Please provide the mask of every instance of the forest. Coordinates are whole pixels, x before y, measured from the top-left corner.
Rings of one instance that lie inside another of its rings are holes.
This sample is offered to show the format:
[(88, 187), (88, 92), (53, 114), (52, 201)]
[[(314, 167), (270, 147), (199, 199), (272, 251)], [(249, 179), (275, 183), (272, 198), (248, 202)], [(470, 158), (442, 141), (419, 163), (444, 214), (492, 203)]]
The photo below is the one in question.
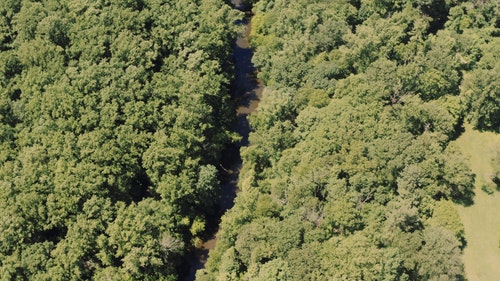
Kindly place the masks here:
[(174, 1), (150, 0), (46, 0), (38, 1), (1, 0), (0, 5), (0, 235), (0, 280), (177, 280), (185, 265), (186, 253), (204, 231), (207, 219), (214, 214), (218, 196), (218, 163), (222, 149), (236, 137), (230, 130), (234, 109), (230, 102), (229, 87), (232, 79), (231, 46), (238, 30), (233, 23), (241, 15), (220, 0)]
[[(246, 0), (252, 11), (250, 42), (255, 54), (252, 60), (265, 87), (257, 112), (248, 117), (252, 129), (248, 147), (241, 147), (242, 166), (235, 206), (222, 216), (215, 246), (204, 268), (198, 271), (195, 280), (466, 280), (462, 255), (467, 242), (455, 204), (467, 206), (474, 202), (474, 174), (454, 142), (463, 132), (465, 122), (480, 131), (500, 133), (500, 2), (480, 0)], [(233, 130), (237, 114), (231, 91), (234, 76), (233, 47), (242, 29), (236, 23), (245, 16), (223, 0), (1, 0), (0, 13), (0, 280), (180, 280), (189, 267), (189, 255), (209, 233), (209, 224), (219, 217), (220, 183), (224, 173), (220, 164), (226, 147), (242, 138)], [(500, 186), (500, 151), (495, 159), (493, 181)]]
[(265, 86), (258, 111), (250, 116), (250, 146), (241, 149), (243, 164), (239, 184), (241, 190), (232, 209), (223, 216), (216, 247), (211, 253), (205, 269), (197, 271), (198, 280), (466, 280), (461, 255), (467, 244), (462, 223), (454, 204), (467, 206), (474, 202), (474, 175), (467, 163), (467, 158), (453, 142), (463, 133), (465, 121), (480, 131), (500, 132), (500, 65), (499, 61), (500, 9), (498, 1), (400, 0), (389, 1), (347, 0), (261, 0), (253, 2), (250, 41), (255, 51), (253, 61)]

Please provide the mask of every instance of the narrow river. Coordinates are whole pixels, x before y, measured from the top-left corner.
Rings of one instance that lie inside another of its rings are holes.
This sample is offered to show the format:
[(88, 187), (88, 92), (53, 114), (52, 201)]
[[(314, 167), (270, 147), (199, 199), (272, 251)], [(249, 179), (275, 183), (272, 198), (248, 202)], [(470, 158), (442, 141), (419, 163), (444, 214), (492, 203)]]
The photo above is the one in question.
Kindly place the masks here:
[[(238, 190), (238, 185), (239, 173), (242, 163), (240, 155), (240, 147), (248, 145), (248, 138), (250, 129), (247, 116), (257, 109), (263, 90), (263, 84), (256, 77), (257, 72), (252, 62), (253, 52), (250, 48), (248, 39), (250, 31), (251, 12), (251, 8), (244, 5), (243, 0), (232, 0), (231, 2), (234, 8), (239, 10), (245, 12), (245, 17), (242, 21), (234, 23), (244, 27), (244, 31), (237, 40), (233, 51), (233, 55), (235, 70), (235, 79), (233, 82), (231, 92), (232, 98), (237, 106), (237, 122), (233, 130), (239, 133), (242, 138), (240, 142), (228, 147), (225, 151), (221, 163), (221, 168), (227, 173), (221, 183), (221, 199), (219, 203), (219, 208), (221, 211), (221, 215), (232, 207)], [(197, 270), (203, 268), (209, 254), (209, 251), (215, 247), (218, 227), (213, 230), (213, 236), (203, 243), (201, 247), (196, 249), (192, 254), (190, 261), (190, 268), (188, 273), (182, 280), (187, 281), (191, 281), (195, 280)]]

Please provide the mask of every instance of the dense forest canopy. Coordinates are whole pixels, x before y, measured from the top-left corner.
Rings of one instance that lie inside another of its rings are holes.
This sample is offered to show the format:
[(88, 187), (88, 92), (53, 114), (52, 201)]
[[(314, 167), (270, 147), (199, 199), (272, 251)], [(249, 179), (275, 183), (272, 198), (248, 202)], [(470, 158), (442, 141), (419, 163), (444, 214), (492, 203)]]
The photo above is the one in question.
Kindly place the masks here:
[(229, 87), (232, 77), (231, 46), (238, 31), (232, 22), (241, 16), (221, 0), (172, 1), (152, 0), (107, 0), (97, 1), (75, 0), (1, 0), (0, 8), (0, 280), (177, 280), (187, 249), (204, 231), (207, 217), (213, 215), (218, 197), (218, 172), (216, 168), (223, 146), (234, 138), (229, 129), (235, 111), (229, 101)]
[(252, 128), (249, 147), (242, 149), (243, 167), (240, 176), (240, 191), (234, 207), (223, 218), (217, 246), (211, 253), (206, 269), (198, 271), (198, 280), (465, 280), (461, 252), (466, 244), (463, 225), (454, 207), (455, 203), (467, 205), (473, 202), (474, 176), (460, 151), (451, 141), (460, 136), (465, 120), (480, 130), (500, 131), (500, 64), (498, 56), (500, 48), (500, 9), (498, 1), (402, 0), (393, 1), (342, 0), (259, 0), (254, 2), (250, 40), (255, 52), (253, 60), (266, 87), (257, 113), (250, 117)]
[[(464, 121), (481, 130), (500, 132), (500, 9), (498, 1), (466, 0), (248, 0), (254, 9), (250, 37), (259, 76), (266, 86), (257, 114), (251, 115), (250, 147), (242, 148), (241, 190), (232, 209), (223, 217), (216, 247), (211, 253), (206, 268), (196, 274), (200, 280), (465, 280), (461, 253), (466, 244), (464, 229), (454, 205), (472, 203), (474, 175), (453, 141), (462, 133)], [(163, 0), (1, 0), (0, 13), (0, 280), (178, 280), (186, 268), (186, 255), (206, 231), (208, 219), (216, 216), (219, 193), (219, 163), (224, 147), (239, 138), (230, 130), (236, 115), (229, 94), (233, 77), (232, 46), (240, 28), (234, 23), (243, 17), (222, 0), (167, 1)], [(500, 168), (494, 171), (493, 180), (499, 182)]]

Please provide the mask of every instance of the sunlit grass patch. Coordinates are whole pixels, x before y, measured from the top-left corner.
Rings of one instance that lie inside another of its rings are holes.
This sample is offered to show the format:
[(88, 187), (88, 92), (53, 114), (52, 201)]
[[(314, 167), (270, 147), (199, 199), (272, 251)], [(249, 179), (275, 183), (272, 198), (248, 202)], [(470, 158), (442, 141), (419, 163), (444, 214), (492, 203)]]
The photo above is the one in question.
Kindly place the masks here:
[(500, 149), (500, 134), (496, 134), (489, 132), (481, 132), (474, 130), (467, 124), (464, 133), (456, 142), (464, 153), (469, 156), (470, 166), (476, 176), (474, 204), (467, 207), (458, 205), (458, 211), (464, 224), (465, 230), (465, 236), (467, 240), (467, 246), (464, 251), (464, 259), (466, 275), (469, 281), (490, 280), (496, 280), (500, 274), (500, 250), (499, 246), (500, 228), (500, 193), (497, 189), (497, 185), (492, 180), (492, 175), (494, 174), (493, 159), (498, 153)]

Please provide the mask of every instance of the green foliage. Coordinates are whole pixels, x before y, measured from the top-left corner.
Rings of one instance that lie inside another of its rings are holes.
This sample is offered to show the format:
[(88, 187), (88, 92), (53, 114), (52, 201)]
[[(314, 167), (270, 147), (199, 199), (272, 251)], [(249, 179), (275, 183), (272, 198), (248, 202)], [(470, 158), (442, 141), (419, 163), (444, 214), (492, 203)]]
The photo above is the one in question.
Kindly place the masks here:
[(433, 210), (433, 215), (428, 221), (429, 225), (436, 227), (441, 227), (450, 231), (463, 243), (465, 243), (464, 231), (464, 227), (461, 221), (455, 206), (451, 201), (445, 200), (437, 201), (435, 206)]
[[(249, 147), (242, 149), (241, 191), (232, 210), (223, 217), (220, 238), (207, 263), (207, 268), (198, 274), (207, 280), (279, 279), (286, 277), (291, 280), (459, 280), (465, 279), (461, 256), (464, 245), (464, 228), (452, 204), (457, 203), (467, 205), (472, 203), (475, 176), (467, 165), (466, 157), (450, 142), (459, 136), (464, 119), (481, 119), (481, 126), (495, 130), (495, 87), (493, 80), (498, 59), (494, 50), (497, 32), (493, 19), (498, 12), (497, 6), (479, 1), (262, 1), (254, 4), (250, 39), (255, 51), (253, 60), (266, 87), (257, 112), (250, 117), (252, 129)], [(274, 227), (288, 221), (287, 233), (303, 233), (297, 240), (276, 239)], [(271, 265), (279, 266), (280, 270), (270, 270)]]
[[(241, 189), (233, 209), (223, 216), (216, 249), (211, 252), (206, 268), (198, 273), (199, 280), (463, 280), (463, 227), (451, 202), (471, 204), (474, 177), (463, 155), (449, 142), (458, 136), (464, 119), (481, 130), (499, 131), (498, 5), (493, 1), (404, 0), (360, 1), (335, 0), (252, 0), (253, 10), (251, 45), (255, 48), (254, 63), (267, 87), (257, 114), (251, 116), (250, 146), (242, 150)], [(0, 1), (0, 278), (7, 280), (176, 280), (188, 246), (205, 232), (206, 219), (217, 211), (219, 159), (225, 144), (230, 143), (234, 110), (229, 101), (232, 41), (238, 29), (233, 22), (242, 16), (220, 0), (172, 1), (140, 0), (114, 1), (6, 1)], [(490, 177), (498, 184), (500, 176), (497, 168)]]
[[(478, 68), (473, 70), (465, 75), (463, 85), (464, 91), (463, 95), (468, 109), (468, 119), (475, 128), (486, 130), (491, 130), (495, 132), (500, 132), (500, 105), (500, 85), (497, 78), (500, 73), (500, 59), (493, 54), (493, 58), (485, 55), (478, 63)], [(489, 54), (489, 50), (498, 49), (500, 42), (496, 37), (490, 43), (483, 47)]]
[(429, 227), (425, 232), (425, 244), (422, 248), (420, 262), (418, 266), (418, 270), (421, 280), (459, 280), (464, 279), (463, 274), (463, 266), (460, 254), (460, 249), (459, 244), (452, 232), (441, 228), (437, 228)]
[(0, 8), (0, 184), (2, 191), (0, 197), (0, 275), (3, 280), (85, 280), (94, 279), (139, 280), (177, 280), (180, 266), (191, 242), (205, 231), (206, 218), (214, 214), (218, 195), (218, 163), (222, 149), (231, 139), (230, 126), (233, 121), (232, 107), (229, 101), (229, 86), (231, 78), (231, 44), (238, 31), (233, 22), (241, 16), (222, 1), (214, 0), (169, 3), (151, 0), (107, 1), (1, 1)]
[(135, 205), (131, 205), (118, 211), (117, 217), (108, 227), (106, 231), (106, 236), (102, 236), (97, 240), (100, 250), (97, 255), (105, 267), (117, 267), (119, 271), (135, 279), (139, 278), (144, 275), (150, 278), (158, 278), (162, 272), (174, 273), (177, 260), (182, 255), (183, 247), (182, 237), (177, 237), (168, 230), (175, 228), (174, 224), (171, 220), (173, 217), (170, 210), (164, 206), (164, 203), (157, 201), (146, 199)]
[(498, 32), (498, 18), (500, 11), (498, 4), (488, 1), (467, 1), (450, 10), (450, 19), (447, 23), (448, 27), (461, 34), (464, 39), (464, 45), (468, 44), (463, 53), (460, 53), (462, 62), (472, 66), (470, 71), (464, 74), (462, 98), (467, 110), (467, 120), (477, 129), (499, 132), (500, 128), (500, 110), (498, 106), (500, 100), (498, 79), (494, 79), (499, 75), (499, 59), (496, 51), (499, 47)]

